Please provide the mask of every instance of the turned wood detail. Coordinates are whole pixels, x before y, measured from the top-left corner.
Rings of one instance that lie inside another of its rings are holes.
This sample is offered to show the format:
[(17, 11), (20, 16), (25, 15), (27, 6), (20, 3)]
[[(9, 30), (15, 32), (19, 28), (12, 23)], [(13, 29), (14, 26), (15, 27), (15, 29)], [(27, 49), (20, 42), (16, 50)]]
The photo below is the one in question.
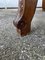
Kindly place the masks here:
[(19, 0), (19, 4), (18, 15), (16, 19), (16, 20), (13, 21), (14, 26), (18, 29), (16, 30), (22, 35), (20, 36), (24, 36), (28, 34), (31, 30), (31, 22), (35, 12), (37, 3), (37, 0)]
[(45, 0), (42, 0), (42, 7), (44, 11), (45, 9)]

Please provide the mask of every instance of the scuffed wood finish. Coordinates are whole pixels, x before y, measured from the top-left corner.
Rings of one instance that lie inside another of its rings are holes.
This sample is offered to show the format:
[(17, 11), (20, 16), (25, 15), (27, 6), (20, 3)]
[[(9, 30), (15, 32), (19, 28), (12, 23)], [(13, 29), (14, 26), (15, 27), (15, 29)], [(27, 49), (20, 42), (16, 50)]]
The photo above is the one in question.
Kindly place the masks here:
[(45, 0), (43, 0), (42, 5), (43, 10), (45, 11)]
[(14, 26), (16, 26), (17, 30), (21, 35), (22, 36), (24, 36), (28, 34), (31, 30), (31, 22), (35, 12), (37, 3), (37, 0), (19, 0), (19, 4), (18, 15), (16, 19), (16, 20), (13, 21)]

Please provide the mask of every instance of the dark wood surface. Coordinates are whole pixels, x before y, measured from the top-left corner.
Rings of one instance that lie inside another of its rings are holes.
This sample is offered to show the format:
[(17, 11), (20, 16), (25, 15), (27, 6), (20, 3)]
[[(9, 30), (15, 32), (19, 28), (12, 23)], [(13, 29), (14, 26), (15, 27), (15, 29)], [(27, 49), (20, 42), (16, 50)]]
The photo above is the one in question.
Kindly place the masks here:
[(37, 0), (19, 0), (19, 7), (17, 19), (13, 21), (14, 26), (16, 26), (17, 30), (21, 35), (22, 36), (24, 36), (28, 34), (31, 30), (31, 22), (35, 12), (37, 3)]
[(43, 10), (45, 10), (45, 0), (43, 0), (42, 5)]

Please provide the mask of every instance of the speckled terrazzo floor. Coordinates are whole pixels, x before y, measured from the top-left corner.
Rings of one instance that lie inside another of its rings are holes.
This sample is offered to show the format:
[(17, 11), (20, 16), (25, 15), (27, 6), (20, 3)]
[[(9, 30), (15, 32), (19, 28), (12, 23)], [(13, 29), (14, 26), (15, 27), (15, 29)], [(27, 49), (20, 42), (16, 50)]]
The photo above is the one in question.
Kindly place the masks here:
[(32, 30), (30, 34), (29, 32), (29, 35), (22, 37), (16, 32), (16, 29), (13, 24), (13, 20), (16, 19), (17, 11), (13, 10), (0, 10), (0, 60), (45, 60), (45, 12), (41, 12), (43, 11), (41, 9), (37, 9), (34, 17), (32, 23)]

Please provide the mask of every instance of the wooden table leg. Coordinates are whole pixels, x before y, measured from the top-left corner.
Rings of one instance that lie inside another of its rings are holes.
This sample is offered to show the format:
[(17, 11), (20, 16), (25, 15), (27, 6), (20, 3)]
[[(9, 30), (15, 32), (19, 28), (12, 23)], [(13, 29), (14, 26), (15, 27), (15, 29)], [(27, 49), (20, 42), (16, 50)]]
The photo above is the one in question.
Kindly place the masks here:
[(43, 0), (42, 3), (42, 7), (45, 12), (45, 0)]
[(31, 22), (35, 12), (37, 3), (37, 0), (19, 0), (19, 8), (18, 12), (19, 12), (16, 20), (13, 21), (14, 26), (16, 26), (18, 32), (19, 31), (22, 37), (23, 36), (24, 36), (28, 34), (31, 30)]

